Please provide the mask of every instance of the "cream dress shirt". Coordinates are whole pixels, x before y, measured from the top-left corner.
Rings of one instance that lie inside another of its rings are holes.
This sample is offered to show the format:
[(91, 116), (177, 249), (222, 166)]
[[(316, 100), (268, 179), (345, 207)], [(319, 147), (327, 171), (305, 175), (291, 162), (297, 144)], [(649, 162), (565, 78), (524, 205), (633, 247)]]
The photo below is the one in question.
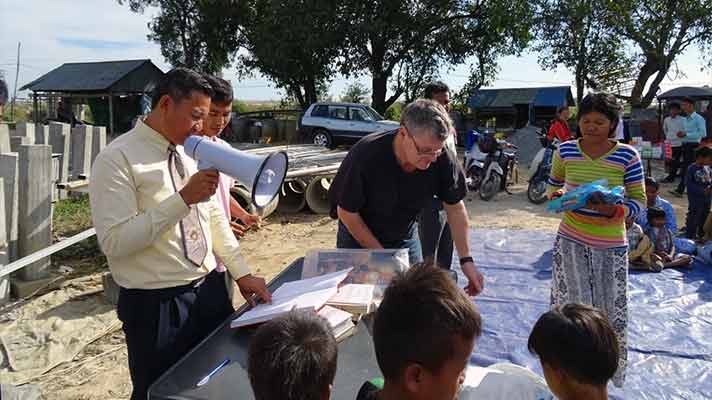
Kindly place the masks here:
[[(198, 208), (199, 217), (208, 245), (208, 255), (199, 269), (185, 257), (178, 222), (189, 214), (189, 208), (173, 187), (168, 166), (168, 140), (143, 122), (139, 120), (134, 128), (113, 141), (98, 155), (92, 168), (89, 188), (93, 222), (101, 249), (107, 257), (112, 276), (119, 285), (125, 288), (152, 289), (173, 287), (187, 284), (206, 275), (216, 267), (215, 254), (222, 260), (235, 280), (251, 272), (239, 253), (239, 245), (231, 230), (227, 219), (215, 195), (208, 201), (192, 206)], [(182, 146), (176, 146), (189, 176), (196, 172), (196, 163), (185, 154)]]

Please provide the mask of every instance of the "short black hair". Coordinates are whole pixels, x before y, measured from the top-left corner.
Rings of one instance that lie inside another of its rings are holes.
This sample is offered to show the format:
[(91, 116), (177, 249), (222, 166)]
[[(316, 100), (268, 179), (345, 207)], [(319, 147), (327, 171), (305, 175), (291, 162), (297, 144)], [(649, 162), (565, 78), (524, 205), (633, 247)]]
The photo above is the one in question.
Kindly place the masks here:
[(329, 324), (326, 320), (312, 311), (293, 311), (285, 315), (274, 319), (261, 326), (251, 339), (248, 351), (248, 373), (255, 400), (319, 400), (334, 380), (337, 366), (337, 344)]
[(597, 112), (603, 114), (611, 123), (611, 133), (615, 132), (618, 123), (619, 123), (621, 107), (616, 98), (611, 94), (600, 92), (587, 94), (579, 105), (578, 118), (579, 121), (583, 116), (592, 112)]
[(534, 326), (528, 340), (528, 348), (530, 352), (537, 355), (542, 363), (563, 371), (579, 383), (593, 385), (606, 385), (617, 371), (620, 354), (619, 343), (615, 334), (605, 315), (600, 310), (587, 305), (571, 303), (560, 307), (556, 307), (541, 316)]
[(227, 81), (222, 78), (207, 74), (204, 76), (214, 91), (211, 97), (212, 102), (217, 103), (223, 105), (231, 104), (233, 100), (233, 90), (231, 84)]
[(373, 335), (376, 356), (381, 372), (386, 380), (399, 381), (403, 371), (409, 364), (416, 363), (435, 373), (439, 371), (447, 360), (452, 359), (456, 351), (456, 339), (473, 340), (481, 334), (482, 321), (479, 313), (472, 302), (443, 269), (429, 263), (415, 265), (405, 272), (398, 273), (385, 291), (383, 300), (376, 313), (374, 322)]
[(695, 100), (689, 97), (685, 97), (680, 100), (684, 103), (687, 103), (693, 105), (695, 104)]
[(659, 184), (655, 178), (651, 176), (645, 178), (645, 186), (648, 187), (653, 187), (657, 190), (659, 190)]
[(0, 107), (8, 102), (8, 88), (6, 83), (4, 79), (0, 78)]
[(177, 102), (191, 97), (192, 92), (196, 91), (204, 94), (211, 98), (213, 94), (213, 90), (208, 82), (202, 74), (187, 68), (180, 67), (167, 72), (161, 79), (152, 92), (152, 108), (156, 108), (161, 98), (165, 95), (170, 96), (173, 100)]
[(556, 111), (557, 114), (561, 114), (564, 111), (569, 110), (569, 106), (567, 105), (561, 105), (563, 106), (559, 106)]
[(682, 110), (680, 104), (676, 102), (673, 102), (669, 104), (669, 108), (672, 109)]
[(658, 218), (666, 218), (666, 211), (659, 207), (649, 207), (647, 210), (647, 217), (648, 221)]
[(710, 148), (706, 146), (702, 146), (702, 147), (697, 148), (695, 152), (695, 159), (706, 158), (712, 157), (712, 148)]
[(435, 94), (441, 93), (450, 91), (448, 85), (441, 81), (435, 81), (427, 84), (424, 89), (424, 98), (428, 99), (432, 99)]

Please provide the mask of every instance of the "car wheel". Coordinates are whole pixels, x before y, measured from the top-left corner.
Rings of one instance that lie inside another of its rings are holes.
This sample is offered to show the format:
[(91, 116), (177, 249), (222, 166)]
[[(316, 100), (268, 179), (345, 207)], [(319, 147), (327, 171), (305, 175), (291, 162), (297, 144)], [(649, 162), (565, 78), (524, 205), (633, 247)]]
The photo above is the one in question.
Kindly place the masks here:
[(314, 131), (312, 138), (312, 143), (319, 146), (323, 146), (329, 148), (333, 148), (333, 139), (331, 135), (327, 130), (323, 129), (318, 129)]

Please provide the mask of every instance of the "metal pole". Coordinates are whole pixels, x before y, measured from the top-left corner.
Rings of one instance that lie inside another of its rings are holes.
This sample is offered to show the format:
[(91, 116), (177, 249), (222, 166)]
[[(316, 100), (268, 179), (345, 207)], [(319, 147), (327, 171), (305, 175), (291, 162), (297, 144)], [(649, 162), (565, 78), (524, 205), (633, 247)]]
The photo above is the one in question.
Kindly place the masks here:
[(11, 120), (15, 121), (15, 116), (14, 112), (17, 93), (17, 87), (19, 74), (20, 58), (20, 52), (21, 42), (18, 42), (17, 57), (16, 73), (14, 91), (13, 98), (11, 104)]
[(110, 134), (113, 138), (114, 132), (114, 123), (113, 102), (113, 93), (109, 91), (109, 120), (110, 118), (109, 124), (109, 128)]

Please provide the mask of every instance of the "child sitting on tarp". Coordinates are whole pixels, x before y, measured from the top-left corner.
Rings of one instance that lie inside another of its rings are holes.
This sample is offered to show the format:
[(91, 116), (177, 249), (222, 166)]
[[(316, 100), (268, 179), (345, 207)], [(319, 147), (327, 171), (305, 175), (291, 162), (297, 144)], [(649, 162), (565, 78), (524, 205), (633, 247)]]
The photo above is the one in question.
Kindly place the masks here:
[(693, 260), (689, 255), (677, 253), (674, 244), (674, 235), (672, 231), (665, 226), (666, 220), (666, 214), (663, 209), (656, 207), (650, 207), (647, 212), (648, 219), (650, 226), (644, 233), (649, 239), (653, 246), (653, 253), (651, 257), (652, 264), (660, 265), (664, 268), (671, 268), (685, 266), (691, 266)]
[(645, 234), (641, 226), (635, 222), (633, 217), (626, 218), (626, 233), (628, 245), (629, 269), (654, 271), (659, 273), (663, 268), (662, 263), (658, 264), (652, 262), (651, 257), (653, 254), (653, 246), (650, 240)]

